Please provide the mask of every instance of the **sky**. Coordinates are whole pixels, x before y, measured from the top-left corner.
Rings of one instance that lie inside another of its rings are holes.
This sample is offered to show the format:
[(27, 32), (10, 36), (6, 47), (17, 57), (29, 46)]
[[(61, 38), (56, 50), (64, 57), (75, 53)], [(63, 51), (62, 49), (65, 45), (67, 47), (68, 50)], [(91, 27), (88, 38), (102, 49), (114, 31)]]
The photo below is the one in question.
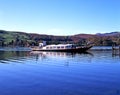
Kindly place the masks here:
[(85, 34), (107, 33), (109, 32), (120, 31), (120, 0), (0, 0), (0, 30), (19, 31), (30, 33), (35, 33), (53, 35), (72, 35), (84, 33)]

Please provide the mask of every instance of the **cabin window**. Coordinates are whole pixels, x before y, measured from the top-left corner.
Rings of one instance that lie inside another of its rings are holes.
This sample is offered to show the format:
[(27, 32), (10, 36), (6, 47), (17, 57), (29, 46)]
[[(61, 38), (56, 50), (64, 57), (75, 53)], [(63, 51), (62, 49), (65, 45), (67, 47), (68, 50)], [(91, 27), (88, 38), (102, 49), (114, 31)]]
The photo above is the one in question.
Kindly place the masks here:
[(55, 49), (57, 47), (54, 46), (53, 48)]
[(64, 47), (65, 46), (61, 46), (62, 50)]
[(49, 49), (49, 47), (46, 47), (46, 49)]
[(71, 46), (66, 46), (66, 48), (71, 48)]
[(52, 49), (52, 47), (49, 48)]
[(60, 46), (56, 47), (59, 49), (60, 49)]

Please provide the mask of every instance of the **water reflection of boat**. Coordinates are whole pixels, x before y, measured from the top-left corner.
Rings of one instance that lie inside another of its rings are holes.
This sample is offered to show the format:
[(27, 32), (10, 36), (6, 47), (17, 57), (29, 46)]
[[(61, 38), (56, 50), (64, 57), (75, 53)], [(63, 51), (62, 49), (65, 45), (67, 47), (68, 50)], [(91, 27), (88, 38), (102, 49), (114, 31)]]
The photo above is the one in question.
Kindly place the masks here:
[(53, 57), (57, 56), (64, 57), (70, 55), (71, 55), (71, 53), (61, 52), (47, 52), (37, 51), (33, 51), (29, 53), (32, 55), (36, 55), (43, 56), (55, 56)]
[(52, 52), (38, 51), (31, 51), (30, 54), (32, 55), (36, 55), (42, 57), (47, 57), (45, 56), (54, 57), (63, 57), (72, 56), (73, 57), (77, 54), (88, 54), (93, 56), (93, 54), (88, 52), (81, 53), (69, 52)]

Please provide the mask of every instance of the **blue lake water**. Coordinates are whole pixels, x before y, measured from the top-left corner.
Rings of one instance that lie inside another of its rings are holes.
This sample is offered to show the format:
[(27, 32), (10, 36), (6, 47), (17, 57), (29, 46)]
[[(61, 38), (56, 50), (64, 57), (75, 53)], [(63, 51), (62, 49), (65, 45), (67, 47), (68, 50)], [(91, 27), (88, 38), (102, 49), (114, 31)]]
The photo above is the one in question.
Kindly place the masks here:
[(118, 56), (112, 56), (112, 52), (110, 51), (89, 51), (89, 53), (79, 54), (60, 52), (41, 52), (19, 51), (0, 51), (0, 95), (120, 95), (120, 57)]

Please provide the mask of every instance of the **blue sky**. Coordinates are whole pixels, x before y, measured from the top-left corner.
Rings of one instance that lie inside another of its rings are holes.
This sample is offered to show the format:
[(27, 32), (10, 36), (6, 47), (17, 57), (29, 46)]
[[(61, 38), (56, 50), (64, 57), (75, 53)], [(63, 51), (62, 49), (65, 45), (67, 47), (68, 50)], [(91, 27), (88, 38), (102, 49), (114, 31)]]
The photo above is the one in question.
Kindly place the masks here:
[(0, 0), (0, 28), (1, 30), (20, 31), (31, 33), (47, 34), (58, 35), (71, 35), (83, 33), (95, 34), (96, 33), (103, 33), (116, 31), (120, 31), (120, 0)]

